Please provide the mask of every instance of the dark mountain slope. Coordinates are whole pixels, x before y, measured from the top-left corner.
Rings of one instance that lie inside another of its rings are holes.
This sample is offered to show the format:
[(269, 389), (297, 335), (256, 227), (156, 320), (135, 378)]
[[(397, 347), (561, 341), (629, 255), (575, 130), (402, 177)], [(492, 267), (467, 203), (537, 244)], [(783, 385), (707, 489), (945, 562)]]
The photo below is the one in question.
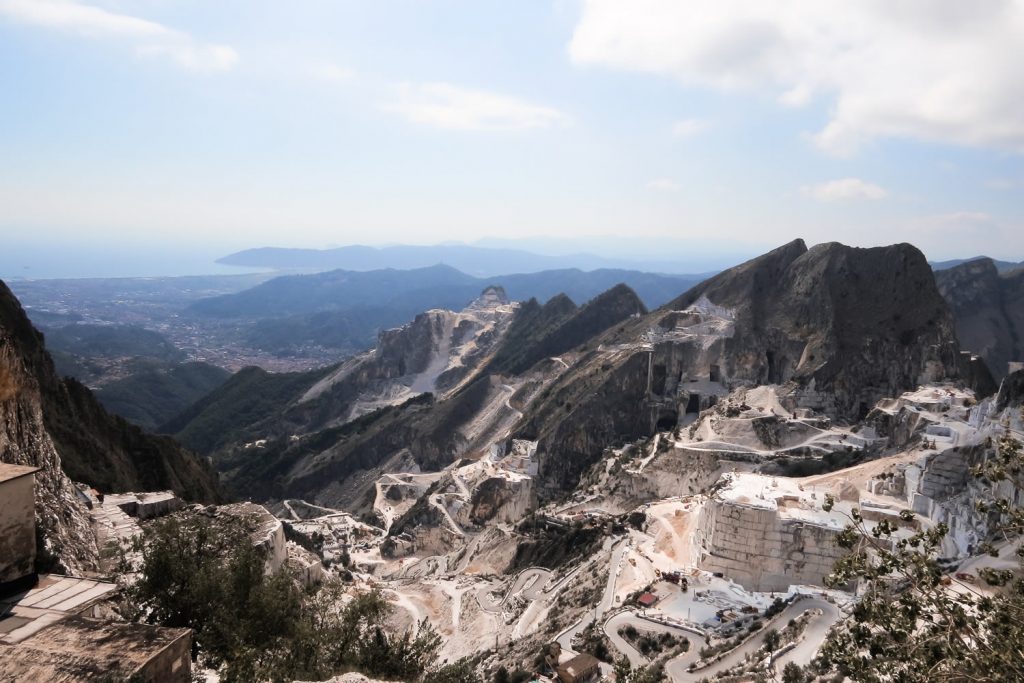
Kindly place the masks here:
[(553, 299), (540, 308), (534, 299), (524, 304), (497, 354), (487, 369), (492, 372), (508, 374), (521, 374), (543, 359), (557, 356), (585, 343), (611, 327), (633, 316), (647, 314), (647, 309), (634, 291), (624, 284), (619, 284), (595, 298), (578, 310), (569, 309), (571, 301), (563, 295)]
[(567, 296), (563, 294), (552, 298), (542, 306), (534, 297), (521, 304), (500, 347), (488, 366), (488, 370), (500, 374), (514, 374), (524, 371), (543, 357), (537, 351), (539, 344), (578, 310), (574, 302)]
[(232, 375), (227, 370), (205, 363), (193, 362), (179, 364), (139, 363), (136, 371), (123, 379), (112, 381), (93, 391), (106, 409), (150, 431), (174, 417), (225, 382)]
[[(514, 403), (521, 404), (545, 381), (545, 370), (530, 370), (537, 377), (525, 382), (513, 377), (552, 355), (559, 355), (646, 309), (630, 288), (618, 285), (578, 310), (568, 297), (558, 295), (542, 307), (534, 299), (512, 314), (501, 291), (488, 288), (480, 299), (493, 299), (499, 309), (471, 308), (464, 314), (433, 312), (421, 314), (402, 328), (381, 333), (376, 350), (317, 375), (274, 375), (247, 368), (167, 426), (185, 442), (202, 451), (212, 453), (233, 492), (254, 497), (305, 497), (329, 504), (360, 496), (378, 475), (370, 475), (394, 460), (426, 470), (442, 468), (460, 457), (476, 455), (490, 443), (484, 435), (500, 438), (515, 421)], [(438, 376), (435, 391), (362, 415), (350, 409), (368, 396), (379, 396), (389, 382), (417, 375), (433, 365), (438, 353), (449, 354), (442, 340), (459, 338), (464, 323), (468, 332), (490, 319), (495, 326), (475, 339), (457, 367), (466, 369), (455, 383), (446, 381), (447, 372)], [(495, 368), (500, 368), (523, 392), (507, 385)], [(488, 416), (476, 427), (469, 426), (483, 414)]]
[(321, 311), (284, 317), (257, 320), (244, 334), (243, 339), (247, 345), (273, 353), (279, 356), (300, 355), (311, 349), (323, 348), (336, 350), (341, 354), (350, 355), (372, 347), (379, 330), (391, 328), (403, 323), (408, 317), (398, 308), (379, 307), (375, 308), (357, 308), (341, 311)]
[(157, 332), (130, 325), (108, 325), (75, 324), (56, 327), (44, 327), (48, 349), (51, 353), (55, 351), (91, 359), (98, 358), (142, 357), (171, 362), (184, 360), (186, 355), (178, 349), (165, 337)]
[(192, 500), (211, 501), (219, 497), (216, 474), (209, 467), (170, 438), (150, 435), (119, 417), (113, 416), (103, 408), (88, 389), (73, 379), (61, 380), (55, 372), (51, 358), (44, 348), (43, 337), (32, 326), (17, 300), (4, 283), (0, 283), (0, 328), (12, 341), (9, 347), (38, 389), (39, 406), (45, 429), (56, 448), (63, 469), (72, 479), (93, 485), (102, 491), (149, 490), (169, 488)]
[(217, 387), (230, 376), (230, 372), (206, 363), (187, 362), (187, 355), (162, 334), (134, 325), (108, 325), (77, 324), (42, 329), (58, 374), (74, 378), (91, 389), (106, 409), (147, 430), (153, 430)]
[[(725, 359), (727, 376), (779, 384), (791, 380), (818, 393), (834, 395), (835, 406), (821, 406), (840, 416), (854, 418), (879, 398), (895, 395), (931, 378), (967, 378), (970, 370), (962, 365), (950, 311), (936, 287), (931, 271), (922, 253), (908, 243), (862, 250), (835, 243), (821, 244), (801, 254), (802, 242), (795, 242), (772, 253), (781, 256), (744, 271), (728, 271), (692, 289), (674, 303), (680, 309), (705, 296), (717, 304), (737, 310), (736, 335), (725, 344), (731, 348)], [(978, 386), (983, 394), (992, 393), (996, 388), (990, 380)], [(763, 362), (749, 363), (741, 358), (755, 353)]]
[(935, 272), (935, 279), (939, 290), (952, 309), (958, 337), (964, 348), (978, 354), (984, 359), (995, 377), (1000, 379), (1006, 375), (1009, 361), (1024, 360), (1024, 268), (1002, 273), (991, 259), (985, 258)]
[[(950, 312), (938, 292), (928, 264), (918, 249), (906, 244), (873, 249), (858, 249), (827, 243), (809, 250), (799, 239), (703, 282), (661, 309), (612, 330), (587, 346), (592, 350), (530, 407), (516, 436), (538, 439), (542, 484), (560, 490), (570, 489), (605, 447), (671, 427), (693, 405), (705, 405), (711, 384), (726, 388), (767, 383), (779, 384), (791, 405), (813, 407), (840, 419), (856, 419), (879, 399), (916, 387), (920, 382), (950, 378), (971, 380), (984, 396), (995, 388), (986, 370), (969, 365), (959, 353)], [(682, 312), (694, 304), (697, 312)]]
[(335, 368), (333, 366), (302, 373), (270, 373), (257, 367), (247, 367), (236, 373), (220, 386), (159, 427), (158, 431), (176, 436), (183, 444), (201, 453), (210, 453), (226, 445), (246, 440), (251, 432), (264, 423), (275, 419), (313, 384)]

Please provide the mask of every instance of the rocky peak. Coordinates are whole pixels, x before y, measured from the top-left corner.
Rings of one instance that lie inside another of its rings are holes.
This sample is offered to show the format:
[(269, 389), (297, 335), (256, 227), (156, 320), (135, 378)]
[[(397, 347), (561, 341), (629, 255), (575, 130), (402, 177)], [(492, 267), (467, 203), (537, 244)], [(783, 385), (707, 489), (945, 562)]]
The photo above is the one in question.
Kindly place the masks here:
[(664, 307), (673, 310), (682, 310), (694, 304), (701, 296), (705, 296), (716, 304), (740, 310), (748, 309), (756, 313), (765, 299), (781, 286), (783, 276), (792, 263), (808, 252), (803, 239), (796, 239), (784, 245), (721, 273), (692, 288)]
[(592, 315), (606, 315), (619, 316), (623, 314), (630, 315), (641, 315), (646, 314), (647, 310), (642, 301), (633, 289), (624, 283), (620, 283), (599, 295), (585, 305), (583, 309), (590, 309)]
[(470, 306), (470, 308), (492, 308), (497, 306), (506, 305), (510, 303), (509, 299), (504, 288), (499, 285), (492, 285), (485, 288), (480, 295)]
[(997, 379), (1006, 375), (1010, 361), (1024, 360), (1024, 269), (1000, 273), (995, 263), (988, 257), (961, 264), (952, 268), (935, 272), (934, 276), (939, 291), (948, 303), (953, 313), (957, 335), (963, 347), (982, 356)]
[[(541, 307), (545, 316), (551, 317), (558, 316), (569, 315), (576, 311), (577, 307), (570, 297), (564, 293), (559, 293), (550, 299)], [(531, 300), (536, 304), (536, 299)]]

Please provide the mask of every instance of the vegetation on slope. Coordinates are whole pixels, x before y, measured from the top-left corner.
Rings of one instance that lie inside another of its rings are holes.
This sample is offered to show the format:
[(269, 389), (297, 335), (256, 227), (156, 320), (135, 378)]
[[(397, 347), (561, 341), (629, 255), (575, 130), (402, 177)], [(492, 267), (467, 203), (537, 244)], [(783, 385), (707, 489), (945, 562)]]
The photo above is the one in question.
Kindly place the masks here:
[(387, 625), (392, 607), (379, 592), (361, 592), (348, 602), (343, 601), (344, 585), (331, 581), (304, 591), (286, 569), (267, 576), (262, 551), (252, 545), (246, 520), (207, 516), (201, 513), (181, 513), (152, 525), (146, 543), (139, 545), (143, 559), (138, 582), (128, 590), (130, 616), (163, 626), (193, 628), (194, 656), (201, 655), (203, 665), (217, 670), (223, 682), (322, 680), (350, 670), (386, 680), (414, 681), (436, 676), (435, 661), (442, 639), (426, 621), (403, 633), (389, 632)]
[(277, 415), (298, 398), (314, 383), (333, 369), (332, 367), (297, 373), (270, 373), (254, 366), (242, 369), (216, 389), (175, 417), (160, 426), (159, 431), (173, 435), (187, 446), (201, 453), (208, 454), (228, 444), (237, 443), (249, 437), (257, 425)]
[(227, 370), (205, 363), (193, 362), (184, 364), (166, 365), (155, 363), (142, 363), (138, 370), (125, 378), (108, 383), (96, 389), (94, 394), (107, 409), (150, 431), (154, 430), (224, 383), (232, 375)]
[(76, 324), (44, 329), (47, 347), (52, 350), (87, 358), (106, 358), (143, 357), (170, 362), (184, 360), (185, 354), (164, 336), (156, 332), (132, 325), (111, 325)]
[(564, 528), (547, 524), (544, 520), (529, 516), (517, 525), (517, 531), (524, 536), (518, 543), (515, 555), (507, 571), (513, 572), (533, 566), (543, 567), (554, 570), (564, 566), (579, 558), (588, 556), (597, 550), (604, 537), (603, 530), (599, 527), (576, 523)]
[(258, 320), (244, 335), (244, 340), (248, 345), (283, 357), (301, 354), (308, 348), (328, 348), (351, 354), (373, 347), (380, 330), (399, 326), (407, 322), (410, 316), (405, 308), (371, 307), (361, 307), (343, 311), (321, 311), (284, 317)]

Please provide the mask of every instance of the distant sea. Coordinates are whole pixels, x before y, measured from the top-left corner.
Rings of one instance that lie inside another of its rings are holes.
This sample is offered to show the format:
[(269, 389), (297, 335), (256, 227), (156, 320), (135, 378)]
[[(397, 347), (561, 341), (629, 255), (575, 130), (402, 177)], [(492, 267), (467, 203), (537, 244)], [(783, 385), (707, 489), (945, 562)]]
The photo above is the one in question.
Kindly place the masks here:
[(9, 280), (24, 279), (103, 278), (128, 277), (163, 277), (197, 275), (217, 275), (262, 272), (261, 268), (230, 266), (215, 263), (216, 259), (232, 252), (231, 248), (217, 250), (170, 247), (88, 245), (5, 245), (0, 248), (0, 279)]

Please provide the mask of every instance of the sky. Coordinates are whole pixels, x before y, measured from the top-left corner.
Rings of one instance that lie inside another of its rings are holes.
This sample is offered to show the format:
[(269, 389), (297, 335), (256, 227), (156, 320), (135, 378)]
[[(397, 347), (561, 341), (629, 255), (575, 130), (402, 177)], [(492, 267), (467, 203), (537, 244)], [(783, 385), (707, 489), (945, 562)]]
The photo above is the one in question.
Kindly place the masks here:
[(777, 2), (726, 0), (372, 0), (0, 0), (0, 234), (9, 249), (142, 247), (213, 252), (267, 245), (296, 247), (516, 239), (667, 257), (682, 250), (720, 249), (752, 254), (802, 236), (809, 243), (837, 240), (860, 247), (911, 241), (934, 260), (979, 255), (1024, 261), (1024, 0), (781, 0)]

